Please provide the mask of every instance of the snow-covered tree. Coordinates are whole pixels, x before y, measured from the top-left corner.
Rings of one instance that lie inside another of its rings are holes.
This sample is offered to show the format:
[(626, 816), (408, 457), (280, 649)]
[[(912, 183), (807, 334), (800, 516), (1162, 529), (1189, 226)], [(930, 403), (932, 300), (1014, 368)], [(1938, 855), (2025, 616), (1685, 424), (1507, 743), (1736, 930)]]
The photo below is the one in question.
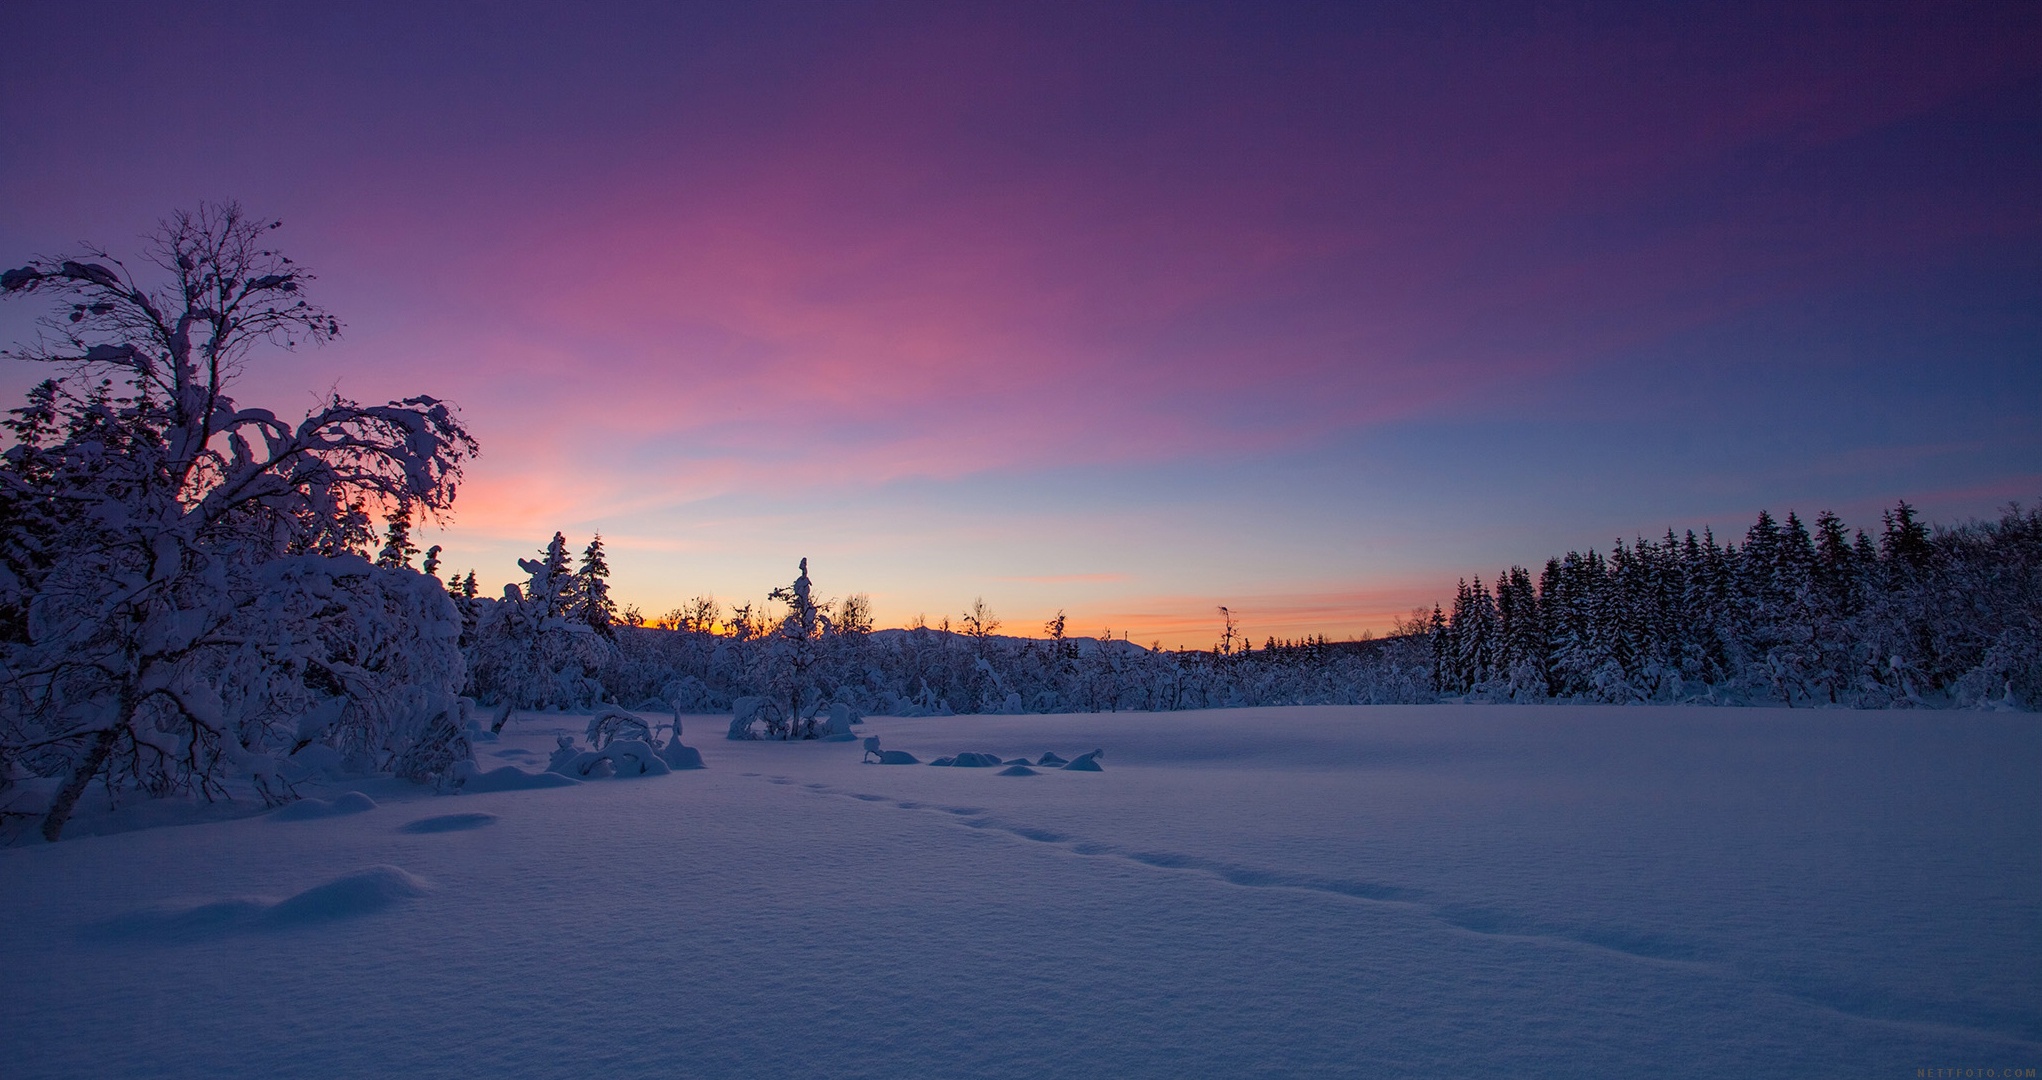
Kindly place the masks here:
[[(0, 776), (25, 771), (64, 779), (44, 817), (43, 834), (56, 839), (87, 785), (218, 794), (222, 776), (240, 772), (271, 798), (287, 798), (278, 759), (305, 729), (406, 729), (460, 687), (460, 657), (436, 637), (454, 618), (443, 590), (416, 591), (413, 572), (373, 570), (361, 556), (369, 507), (408, 506), (431, 518), (451, 507), (462, 464), (477, 448), (446, 403), (424, 396), (368, 406), (334, 396), (297, 423), (236, 403), (229, 387), (259, 346), (327, 342), (340, 324), (305, 296), (312, 275), (266, 244), (279, 223), (252, 219), (231, 203), (173, 215), (152, 235), (140, 273), (97, 247), (70, 258), (41, 258), (0, 275), (0, 292), (58, 300), (38, 339), (0, 355), (65, 368), (69, 376), (40, 386), (10, 426), (16, 441), (0, 470), (0, 604), (6, 636), (0, 656)], [(392, 685), (351, 651), (367, 634), (413, 652), (399, 667), (429, 701), (396, 702)]]
[(387, 519), (385, 542), (376, 559), (376, 565), (389, 569), (409, 568), (411, 560), (419, 551), (410, 534), (410, 508), (401, 504)]
[(519, 559), (518, 566), (529, 575), (523, 590), (525, 599), (535, 605), (535, 610), (541, 619), (559, 619), (568, 617), (574, 605), (576, 586), (575, 577), (570, 568), (569, 548), (563, 534), (557, 532), (543, 551), (543, 558), (539, 560)]
[(817, 683), (821, 658), (820, 640), (831, 628), (826, 604), (816, 601), (808, 571), (808, 559), (802, 558), (796, 579), (788, 586), (772, 589), (768, 599), (784, 602), (787, 610), (771, 639), (770, 659), (771, 685), (775, 697), (787, 704), (784, 725), (769, 722), (769, 734), (782, 738), (813, 738), (817, 733), (819, 711), (828, 704), (828, 691)]
[(597, 704), (607, 696), (599, 677), (618, 658), (615, 642), (592, 627), (582, 609), (587, 590), (571, 567), (568, 542), (558, 531), (537, 559), (519, 559), (518, 566), (529, 576), (523, 586), (507, 585), (502, 599), (488, 605), (478, 619), (469, 653), (472, 689), (479, 700), (525, 708), (574, 708)]
[(831, 633), (841, 635), (860, 636), (868, 634), (873, 630), (873, 617), (870, 597), (863, 593), (855, 593), (846, 597), (838, 604), (836, 617), (830, 624)]
[(612, 628), (617, 619), (617, 606), (610, 596), (608, 582), (610, 571), (605, 557), (601, 535), (597, 533), (584, 550), (579, 566), (570, 584), (567, 617), (586, 625), (605, 638), (613, 638)]

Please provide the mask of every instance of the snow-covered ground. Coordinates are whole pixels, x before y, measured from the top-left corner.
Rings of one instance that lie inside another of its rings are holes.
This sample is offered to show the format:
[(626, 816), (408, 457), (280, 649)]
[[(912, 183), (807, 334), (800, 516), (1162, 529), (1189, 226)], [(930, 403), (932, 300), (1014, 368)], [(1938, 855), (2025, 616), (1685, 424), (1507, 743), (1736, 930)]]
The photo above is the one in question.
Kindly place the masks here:
[[(396, 782), (330, 786), (290, 813), (99, 835), (0, 851), (0, 1072), (9, 1077), (726, 1076), (1916, 1076), (1915, 1069), (2042, 1069), (2042, 727), (2032, 715), (1597, 707), (1430, 706), (868, 720), (868, 732), (925, 760), (969, 750), (1020, 758), (1103, 749), (1103, 772), (1003, 776), (998, 769), (863, 765), (857, 743), (727, 743), (718, 717), (688, 722), (708, 769), (550, 789), (438, 797)], [(542, 768), (557, 734), (581, 734), (582, 720), (544, 715), (515, 720), (483, 762)]]

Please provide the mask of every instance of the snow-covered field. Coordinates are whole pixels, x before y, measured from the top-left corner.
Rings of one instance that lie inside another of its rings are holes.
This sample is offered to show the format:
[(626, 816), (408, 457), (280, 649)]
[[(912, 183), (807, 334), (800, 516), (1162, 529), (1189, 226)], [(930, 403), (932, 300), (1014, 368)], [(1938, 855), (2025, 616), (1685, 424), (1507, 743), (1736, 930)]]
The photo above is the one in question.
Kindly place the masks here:
[[(0, 851), (1, 1073), (8, 1077), (729, 1076), (1917, 1076), (1916, 1069), (2042, 1069), (2042, 723), (2020, 714), (1582, 707), (1431, 706), (868, 720), (868, 732), (923, 758), (980, 750), (1008, 758), (1104, 749), (1103, 772), (1003, 776), (996, 770), (862, 764), (859, 744), (727, 743), (717, 717), (688, 722), (708, 769), (550, 789), (440, 797), (388, 780), (314, 791), (344, 814), (289, 813), (91, 836)], [(545, 714), (516, 720), (482, 758), (536, 768), (581, 719)]]

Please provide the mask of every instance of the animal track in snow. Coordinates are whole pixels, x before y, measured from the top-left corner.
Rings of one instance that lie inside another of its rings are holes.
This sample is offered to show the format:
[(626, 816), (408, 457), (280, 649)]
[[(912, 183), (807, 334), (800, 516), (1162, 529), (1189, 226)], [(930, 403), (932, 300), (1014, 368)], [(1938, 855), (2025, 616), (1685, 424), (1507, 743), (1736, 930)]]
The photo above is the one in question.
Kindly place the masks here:
[[(1063, 832), (1002, 820), (983, 808), (944, 805), (807, 783), (800, 786), (809, 793), (930, 813), (963, 827), (1060, 849), (1078, 857), (1117, 859), (1165, 871), (1200, 874), (1236, 887), (1309, 892), (1398, 909), (1424, 916), (1452, 930), (1494, 939), (1590, 950), (1630, 961), (1674, 966), (1748, 985), (1796, 1002), (1869, 1023), (1961, 1030), (2033, 1044), (2042, 1033), (2035, 1018), (2022, 1014), (1949, 1018), (1947, 1009), (1928, 1003), (1910, 1003), (1852, 991), (1789, 986), (1763, 976), (1745, 972), (1717, 956), (1703, 943), (1673, 934), (1617, 927), (1556, 924), (1505, 910), (1451, 903), (1433, 897), (1426, 891), (1382, 883), (1258, 868), (1185, 853), (1133, 849), (1090, 840)], [(771, 778), (771, 783), (790, 784), (785, 778)]]
[(1277, 888), (1322, 892), (1350, 899), (1415, 906), (1423, 895), (1416, 891), (1387, 885), (1267, 871), (1191, 855), (1124, 849), (1053, 830), (1005, 821), (990, 815), (985, 808), (942, 805), (911, 800), (894, 800), (887, 796), (838, 789), (826, 784), (810, 783), (802, 786), (813, 793), (872, 803), (890, 803), (900, 810), (933, 812), (947, 816), (963, 827), (1007, 834), (1023, 840), (1060, 848), (1078, 856), (1118, 858), (1161, 869), (1200, 872), (1240, 887)]
[(1190, 854), (1124, 848), (1049, 829), (1001, 820), (982, 808), (949, 806), (839, 789), (823, 783), (807, 783), (803, 788), (814, 793), (872, 803), (891, 802), (897, 809), (938, 813), (974, 830), (1004, 833), (1022, 840), (1059, 848), (1082, 857), (1115, 858), (1158, 869), (1202, 874), (1237, 887), (1304, 891), (1416, 911), (1458, 931), (1496, 938), (1549, 942), (1619, 954), (1632, 959), (1691, 965), (1707, 961), (1709, 952), (1699, 943), (1668, 934), (1619, 928), (1557, 925), (1498, 910), (1445, 903), (1431, 899), (1425, 891), (1385, 883), (1258, 868)]

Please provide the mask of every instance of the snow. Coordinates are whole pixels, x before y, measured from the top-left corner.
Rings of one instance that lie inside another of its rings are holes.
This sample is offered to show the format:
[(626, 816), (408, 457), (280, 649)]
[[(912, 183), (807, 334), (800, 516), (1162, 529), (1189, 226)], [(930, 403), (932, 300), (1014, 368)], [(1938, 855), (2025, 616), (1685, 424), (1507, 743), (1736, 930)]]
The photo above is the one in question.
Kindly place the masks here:
[(330, 801), (314, 797), (308, 797), (288, 804), (271, 813), (268, 818), (273, 821), (301, 821), (366, 812), (377, 808), (376, 802), (368, 796), (358, 791), (350, 791)]
[(530, 773), (510, 764), (468, 777), (463, 786), (464, 791), (471, 794), (572, 786), (581, 782), (573, 778), (554, 772)]
[(87, 925), (84, 937), (144, 944), (166, 944), (203, 940), (240, 932), (296, 929), (311, 924), (366, 915), (430, 891), (429, 884), (402, 869), (386, 864), (343, 875), (276, 902), (245, 898), (216, 901), (187, 907), (169, 905), (128, 913)]
[[(283, 821), (287, 813), (107, 833), (81, 816), (77, 838), (0, 850), (0, 1003), (8, 1076), (946, 1076), (1423, 1075), (1892, 1076), (1920, 1069), (2042, 1066), (2042, 730), (2028, 714), (1490, 705), (866, 719), (866, 733), (921, 761), (967, 753), (1044, 762), (1025, 785), (994, 769), (863, 764), (860, 743), (711, 741), (696, 771), (444, 796), (394, 781), (337, 781), (314, 796), (357, 811)], [(540, 762), (587, 717), (519, 714), (483, 752), (476, 780)], [(1052, 765), (1098, 748), (1099, 773)]]
[(495, 814), (480, 812), (470, 812), (439, 815), (418, 819), (399, 827), (402, 832), (416, 834), (462, 831), (484, 827), (492, 824), (498, 820)]

